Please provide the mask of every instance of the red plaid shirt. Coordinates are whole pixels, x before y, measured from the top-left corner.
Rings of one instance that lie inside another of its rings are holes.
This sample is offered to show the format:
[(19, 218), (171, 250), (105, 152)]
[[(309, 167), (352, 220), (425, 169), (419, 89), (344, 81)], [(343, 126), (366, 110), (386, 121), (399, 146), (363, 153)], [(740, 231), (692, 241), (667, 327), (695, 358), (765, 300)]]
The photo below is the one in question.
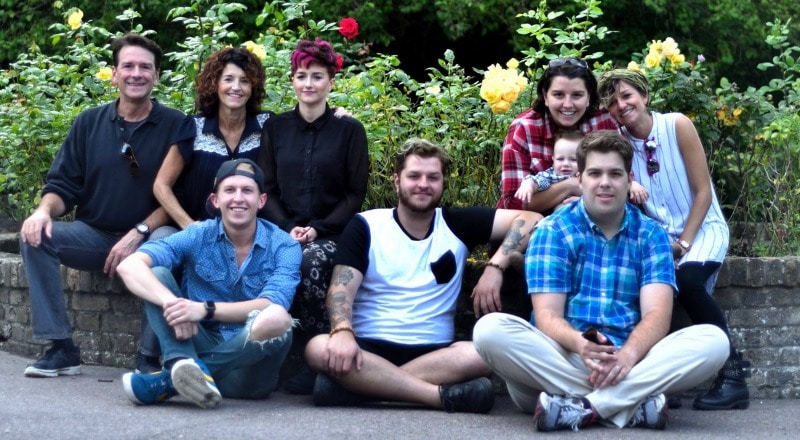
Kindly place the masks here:
[[(503, 146), (502, 159), (502, 195), (497, 204), (497, 208), (516, 209), (524, 209), (521, 201), (514, 196), (525, 176), (543, 171), (553, 166), (553, 154), (554, 138), (557, 131), (557, 127), (549, 113), (542, 115), (530, 109), (517, 116), (511, 124)], [(584, 134), (603, 129), (618, 130), (618, 125), (607, 111), (599, 111), (591, 118), (581, 123), (578, 129)]]

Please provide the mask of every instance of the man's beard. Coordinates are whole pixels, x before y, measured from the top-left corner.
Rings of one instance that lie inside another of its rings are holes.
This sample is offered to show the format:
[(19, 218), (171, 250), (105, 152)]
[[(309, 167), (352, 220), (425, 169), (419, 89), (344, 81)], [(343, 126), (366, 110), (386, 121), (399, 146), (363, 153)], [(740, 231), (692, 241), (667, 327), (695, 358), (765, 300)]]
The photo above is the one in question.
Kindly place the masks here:
[(399, 203), (412, 212), (422, 214), (430, 212), (439, 206), (442, 198), (442, 193), (437, 196), (433, 195), (429, 202), (423, 205), (421, 205), (412, 201), (413, 195), (404, 191), (401, 189), (398, 193)]

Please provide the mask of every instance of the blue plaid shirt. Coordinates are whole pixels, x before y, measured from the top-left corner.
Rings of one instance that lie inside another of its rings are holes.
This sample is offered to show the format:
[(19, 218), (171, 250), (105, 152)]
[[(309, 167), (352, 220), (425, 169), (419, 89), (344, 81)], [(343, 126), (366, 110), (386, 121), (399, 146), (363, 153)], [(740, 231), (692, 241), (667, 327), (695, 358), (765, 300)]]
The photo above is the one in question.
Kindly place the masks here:
[[(254, 244), (247, 258), (238, 267), (234, 246), (225, 233), (221, 220), (217, 218), (204, 221), (163, 239), (146, 243), (137, 249), (151, 257), (154, 266), (163, 266), (168, 268), (183, 267), (181, 289), (183, 296), (194, 301), (237, 302), (260, 298), (265, 298), (289, 310), (300, 278), (299, 270), (302, 255), (299, 244), (285, 232), (266, 220), (258, 219)], [(245, 324), (220, 323), (220, 331), (226, 340), (235, 335)]]
[(666, 233), (658, 224), (632, 205), (627, 204), (625, 216), (618, 233), (608, 241), (598, 226), (590, 219), (581, 199), (557, 210), (538, 225), (529, 244), (526, 260), (526, 268), (529, 293), (563, 293), (567, 295), (565, 319), (580, 332), (593, 327), (611, 339), (615, 346), (621, 347), (641, 319), (639, 295), (643, 286), (656, 283), (668, 284), (675, 288), (675, 273), (671, 249)]

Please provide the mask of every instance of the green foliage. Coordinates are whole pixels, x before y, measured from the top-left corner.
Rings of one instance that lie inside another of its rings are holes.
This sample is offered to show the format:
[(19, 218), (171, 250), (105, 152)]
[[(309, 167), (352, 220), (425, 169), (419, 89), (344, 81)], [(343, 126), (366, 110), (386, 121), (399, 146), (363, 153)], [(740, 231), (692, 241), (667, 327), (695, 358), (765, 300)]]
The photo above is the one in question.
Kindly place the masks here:
[[(532, 103), (536, 80), (547, 60), (559, 56), (579, 56), (593, 60), (598, 72), (613, 65), (602, 52), (591, 49), (617, 34), (596, 23), (603, 18), (599, 0), (574, 0), (554, 13), (543, 0), (536, 9), (520, 15), (519, 38), (526, 41), (522, 61), (528, 68), (528, 96), (515, 102), (507, 113), (495, 115), (480, 97), (480, 82), (458, 63), (452, 51), (446, 51), (424, 80), (416, 80), (403, 71), (396, 55), (370, 55), (361, 42), (347, 40), (336, 32), (340, 14), (313, 15), (311, 0), (274, 0), (263, 4), (250, 0), (232, 4), (217, 0), (185, 0), (181, 5), (170, 0), (168, 35), (183, 35), (166, 54), (167, 66), (153, 95), (165, 104), (193, 113), (194, 80), (205, 58), (213, 51), (228, 45), (244, 45), (260, 55), (267, 74), (265, 107), (276, 112), (290, 110), (296, 101), (289, 82), (290, 54), (299, 39), (320, 37), (332, 42), (345, 59), (345, 68), (338, 75), (330, 103), (345, 108), (364, 124), (368, 135), (371, 170), (366, 207), (385, 207), (395, 203), (392, 185), (392, 155), (403, 142), (413, 136), (427, 138), (445, 147), (454, 163), (443, 202), (448, 206), (493, 205), (499, 196), (500, 152), (510, 119)], [(792, 179), (799, 173), (800, 119), (798, 108), (800, 104), (800, 48), (791, 42), (789, 22), (774, 21), (766, 28), (767, 42), (776, 55), (757, 66), (771, 78), (763, 88), (741, 87), (724, 78), (714, 85), (712, 65), (676, 57), (648, 63), (646, 51), (627, 55), (644, 68), (652, 84), (651, 105), (658, 110), (683, 112), (693, 119), (705, 146), (714, 183), (729, 219), (734, 222), (765, 222), (770, 242), (757, 246), (740, 246), (732, 251), (744, 256), (760, 252), (776, 255), (797, 253), (800, 238), (800, 189)], [(48, 55), (34, 43), (0, 74), (0, 191), (4, 210), (21, 220), (36, 205), (45, 174), (72, 121), (80, 111), (115, 98), (116, 92), (108, 80), (110, 38), (132, 29), (161, 41), (166, 32), (156, 33), (143, 26), (144, 17), (125, 3), (112, 24), (103, 24), (87, 11), (78, 27), (66, 23), (75, 8), (63, 12), (63, 18), (50, 27), (50, 42), (58, 53)], [(353, 6), (378, 11), (372, 2)], [(480, 2), (466, 2), (467, 7), (481, 8)]]

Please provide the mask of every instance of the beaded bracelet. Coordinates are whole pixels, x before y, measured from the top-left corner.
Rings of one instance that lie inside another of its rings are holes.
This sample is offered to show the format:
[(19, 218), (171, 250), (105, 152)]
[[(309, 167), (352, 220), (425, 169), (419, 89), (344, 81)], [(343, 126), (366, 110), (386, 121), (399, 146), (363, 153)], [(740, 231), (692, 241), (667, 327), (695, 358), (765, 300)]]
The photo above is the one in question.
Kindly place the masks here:
[(492, 261), (487, 261), (486, 264), (486, 266), (488, 266), (496, 268), (503, 272), (505, 271), (505, 268), (496, 263), (490, 262)]
[(330, 336), (331, 336), (341, 331), (346, 331), (350, 332), (354, 337), (356, 334), (353, 328), (349, 326), (341, 326), (339, 327), (333, 328), (330, 332)]

